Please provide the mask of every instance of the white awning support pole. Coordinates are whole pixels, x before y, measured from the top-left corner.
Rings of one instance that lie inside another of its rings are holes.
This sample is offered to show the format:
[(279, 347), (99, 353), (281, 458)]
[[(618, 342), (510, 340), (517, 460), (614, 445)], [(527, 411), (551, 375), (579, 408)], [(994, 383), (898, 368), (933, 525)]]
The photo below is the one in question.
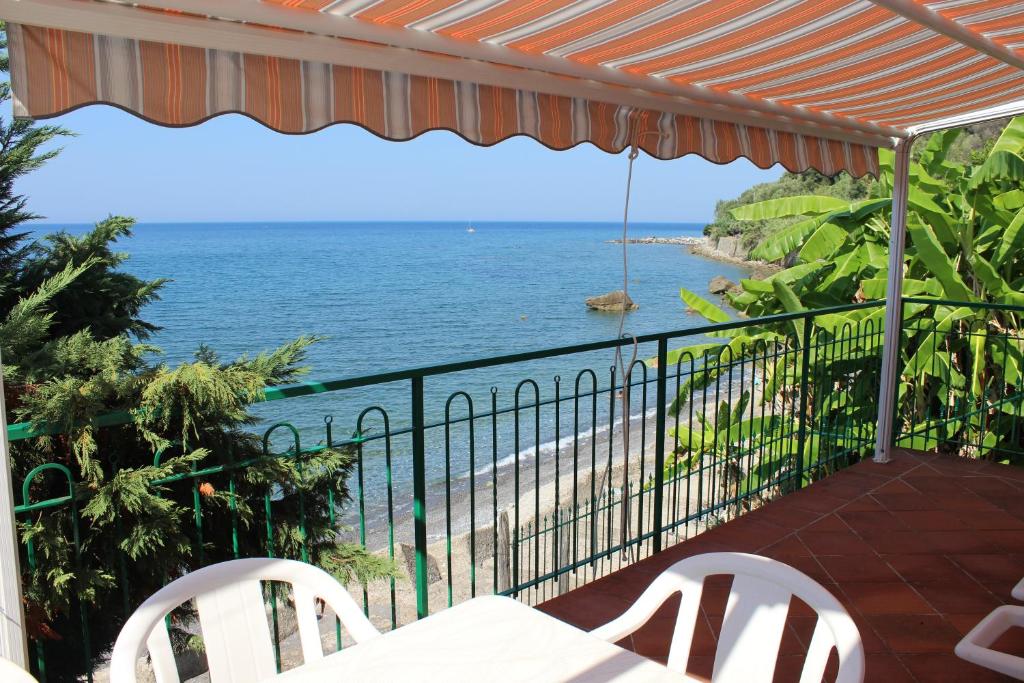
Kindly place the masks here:
[(7, 438), (7, 424), (4, 397), (3, 366), (0, 358), (0, 656), (12, 661), (27, 670), (27, 643), (21, 589), (19, 550), (14, 511), (14, 488), (10, 448)]
[(904, 276), (904, 259), (909, 181), (910, 151), (915, 137), (896, 141), (895, 153), (887, 287), (883, 344), (878, 406), (877, 437), (874, 461), (880, 463), (889, 462), (894, 425), (894, 409), (896, 398), (896, 384), (899, 373), (898, 363), (900, 355), (902, 316), (902, 287)]

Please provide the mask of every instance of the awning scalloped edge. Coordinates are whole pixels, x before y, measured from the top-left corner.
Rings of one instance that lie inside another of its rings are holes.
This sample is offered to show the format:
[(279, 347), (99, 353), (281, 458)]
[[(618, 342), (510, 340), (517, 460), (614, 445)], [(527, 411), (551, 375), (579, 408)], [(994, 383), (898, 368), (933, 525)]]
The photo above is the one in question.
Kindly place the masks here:
[(242, 113), (277, 131), (292, 134), (311, 133), (336, 123), (354, 123), (388, 140), (404, 141), (432, 130), (451, 130), (473, 144), (490, 145), (515, 136), (528, 136), (553, 149), (562, 150), (587, 142), (614, 154), (629, 146), (638, 122), (640, 147), (654, 158), (671, 159), (694, 153), (714, 163), (728, 163), (743, 156), (762, 169), (778, 163), (792, 172), (813, 169), (830, 176), (844, 169), (855, 176), (878, 175), (878, 155), (875, 147), (728, 122), (655, 111), (635, 111), (629, 107), (581, 99), (422, 76), (21, 25), (7, 25), (15, 115), (46, 119), (95, 102), (116, 106), (155, 123), (168, 126), (191, 126), (225, 113)]

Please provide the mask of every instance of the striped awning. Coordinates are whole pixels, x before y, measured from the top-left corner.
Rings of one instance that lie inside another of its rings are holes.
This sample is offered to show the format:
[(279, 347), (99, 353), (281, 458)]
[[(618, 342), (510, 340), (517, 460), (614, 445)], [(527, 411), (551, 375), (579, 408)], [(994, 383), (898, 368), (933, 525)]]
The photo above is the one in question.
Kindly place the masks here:
[(921, 130), (985, 112), (1015, 113), (1024, 107), (1024, 0), (148, 0), (144, 4), (101, 0), (0, 0), (0, 17), (7, 20), (16, 115), (47, 118), (90, 103), (110, 103), (163, 125), (192, 125), (222, 113), (241, 112), (281, 132), (306, 133), (340, 122), (354, 123), (388, 139), (407, 140), (429, 130), (448, 129), (479, 145), (525, 134), (557, 150), (588, 142), (615, 153), (635, 141), (652, 156), (667, 159), (695, 153), (720, 164), (744, 156), (763, 168), (779, 162), (789, 170), (849, 171), (856, 175), (877, 172), (877, 150)]

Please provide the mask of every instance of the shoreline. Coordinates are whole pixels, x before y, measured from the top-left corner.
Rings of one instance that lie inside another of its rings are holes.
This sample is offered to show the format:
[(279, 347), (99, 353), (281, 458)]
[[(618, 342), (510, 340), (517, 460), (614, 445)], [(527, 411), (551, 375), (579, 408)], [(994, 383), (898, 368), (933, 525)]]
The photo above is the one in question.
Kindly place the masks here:
[[(654, 409), (649, 407), (646, 413), (633, 412), (629, 421), (630, 435), (629, 457), (624, 454), (621, 419), (617, 416), (611, 428), (605, 419), (594, 428), (581, 429), (579, 435), (562, 434), (558, 440), (543, 441), (539, 446), (526, 446), (499, 457), (496, 469), (490, 461), (477, 461), (476, 471), (451, 476), (450, 489), (444, 480), (427, 481), (426, 515), (428, 544), (434, 546), (445, 541), (449, 528), (454, 543), (456, 538), (468, 537), (471, 530), (471, 509), (476, 523), (476, 535), (493, 534), (492, 528), (504, 512), (511, 517), (516, 506), (515, 474), (518, 469), (518, 491), (519, 525), (524, 526), (572, 503), (573, 480), (575, 476), (578, 503), (581, 507), (590, 497), (591, 481), (598, 497), (621, 488), (622, 464), (628, 460), (631, 473), (639, 475), (640, 466), (639, 447), (643, 443), (644, 474), (652, 473), (654, 448)], [(395, 506), (393, 539), (396, 546), (413, 543), (412, 505), (403, 502)], [(387, 518), (368, 514), (365, 527), (367, 548), (373, 552), (386, 550), (389, 540)], [(394, 489), (396, 500), (409, 492), (404, 487)], [(689, 421), (681, 416), (679, 424), (684, 425)], [(609, 471), (613, 482), (609, 488)], [(672, 439), (666, 435), (666, 445)], [(347, 514), (355, 511), (352, 505)]]
[(781, 265), (763, 261), (759, 261), (733, 255), (723, 251), (713, 244), (711, 238), (705, 237), (690, 245), (690, 253), (707, 259), (740, 266), (752, 270), (756, 279), (762, 279), (783, 269)]
[[(456, 604), (476, 595), (512, 591), (519, 585), (534, 582), (516, 595), (529, 604), (538, 604), (645, 557), (645, 542), (620, 548), (622, 539), (634, 539), (637, 527), (649, 528), (655, 496), (643, 486), (654, 473), (655, 431), (654, 409), (649, 407), (646, 413), (634, 412), (629, 422), (630, 448), (624, 449), (620, 419), (615, 421), (614, 429), (581, 434), (579, 439), (540, 456), (540, 473), (532, 448), (520, 452), (518, 493), (513, 489), (512, 464), (499, 466), (496, 476), (477, 476), (472, 491), (466, 479), (454, 479), (447, 498), (444, 489), (428, 485), (426, 508), (427, 542), (425, 561), (431, 612), (447, 604)], [(393, 587), (385, 580), (367, 586), (349, 585), (354, 595), (365, 591), (372, 621), (385, 628), (393, 617), (399, 625), (415, 620), (417, 602), (416, 563), (411, 514), (396, 515), (391, 537), (385, 524), (367, 529), (367, 547), (376, 554), (387, 556), (391, 546), (399, 576)], [(665, 520), (690, 520), (662, 532), (674, 545), (735, 514), (733, 507), (716, 510), (713, 503), (725, 495), (713, 469), (682, 475), (666, 487), (663, 500)], [(668, 457), (675, 445), (674, 428), (689, 425), (697, 411), (691, 408), (668, 420), (664, 453)], [(578, 454), (579, 469), (573, 470), (573, 454)], [(575, 567), (577, 558), (595, 557)], [(555, 458), (563, 464), (555, 476)], [(497, 493), (491, 484), (499, 481)]]
[[(689, 253), (698, 256), (711, 260), (741, 266), (752, 270), (755, 279), (762, 279), (782, 269), (780, 265), (773, 263), (751, 259), (747, 256), (742, 256), (719, 248), (719, 239), (703, 236), (698, 237), (688, 236), (645, 236), (626, 239), (624, 243), (634, 245), (669, 245), (689, 247)], [(609, 244), (623, 244), (623, 239), (614, 239), (604, 241)]]

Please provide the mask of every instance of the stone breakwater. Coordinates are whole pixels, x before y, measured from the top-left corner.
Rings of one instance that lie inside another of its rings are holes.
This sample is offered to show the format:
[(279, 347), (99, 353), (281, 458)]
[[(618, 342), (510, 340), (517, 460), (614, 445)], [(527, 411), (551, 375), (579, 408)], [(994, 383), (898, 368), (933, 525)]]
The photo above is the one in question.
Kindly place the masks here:
[[(693, 246), (701, 244), (705, 242), (705, 238), (701, 237), (683, 236), (671, 237), (645, 236), (647, 237), (630, 238), (624, 241), (628, 244), (664, 244)], [(618, 244), (623, 244), (623, 239), (606, 240), (607, 243)]]

